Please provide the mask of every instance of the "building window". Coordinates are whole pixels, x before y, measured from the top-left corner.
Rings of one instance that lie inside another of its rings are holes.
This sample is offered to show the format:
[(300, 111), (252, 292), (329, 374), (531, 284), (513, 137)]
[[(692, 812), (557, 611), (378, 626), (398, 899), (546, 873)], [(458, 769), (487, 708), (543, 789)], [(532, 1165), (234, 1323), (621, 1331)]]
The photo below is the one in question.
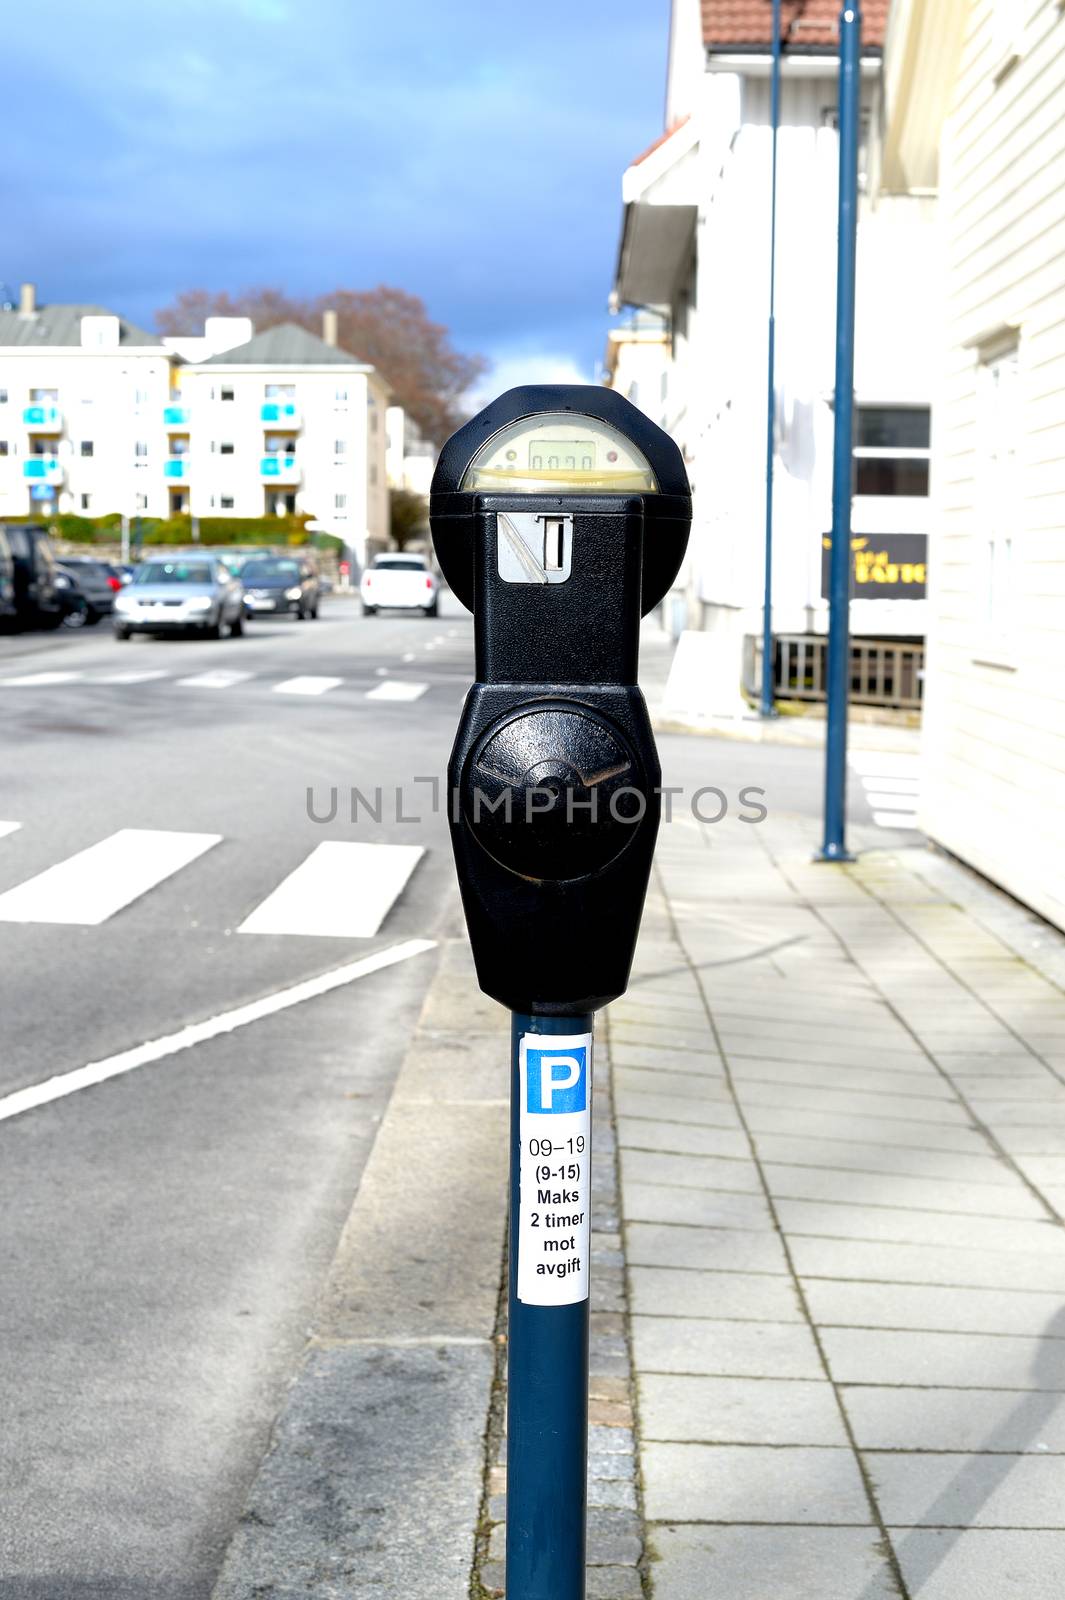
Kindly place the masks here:
[(1017, 461), (1020, 433), (1019, 355), (1015, 336), (986, 352), (977, 373), (977, 504), (982, 515), (984, 540), (982, 622), (998, 644), (1012, 630), (1015, 584), (1014, 534), (1018, 519), (1019, 495)]
[(91, 440), (82, 440), (80, 444), (80, 453), (83, 458), (91, 458), (94, 454), (94, 442)]
[(347, 495), (343, 493), (337, 493), (334, 498), (335, 510), (342, 510), (346, 509), (347, 503)]
[(58, 389), (33, 388), (30, 392), (30, 399), (32, 403), (58, 403)]
[(264, 390), (266, 399), (294, 400), (296, 395), (296, 388), (294, 384), (266, 383)]
[(346, 405), (348, 401), (348, 390), (345, 388), (338, 388), (335, 392), (335, 400), (338, 405)]
[(145, 458), (148, 454), (148, 444), (144, 441), (136, 441), (134, 451), (136, 458)]
[(926, 497), (929, 491), (930, 437), (930, 409), (925, 407), (858, 406), (856, 419), (855, 468), (855, 493), (861, 496), (893, 496)]
[(8, 390), (6, 389), (0, 389), (0, 404), (4, 404), (8, 403)]
[(7, 440), (0, 440), (0, 457), (7, 457), (9, 453), (9, 445)]
[(336, 440), (334, 444), (334, 454), (339, 457), (346, 453), (346, 440)]
[(138, 512), (146, 511), (148, 502), (147, 495), (143, 493), (138, 493), (135, 498), (135, 507)]
[(91, 494), (82, 492), (80, 496), (80, 509), (84, 512), (88, 512), (91, 508)]
[(220, 498), (220, 507), (224, 510), (231, 510), (234, 506), (234, 497), (231, 495), (222, 495)]
[(148, 391), (143, 389), (137, 388), (134, 392), (134, 405), (139, 406), (147, 404), (150, 398)]
[(224, 402), (232, 402), (236, 396), (233, 387), (222, 387), (220, 391), (220, 399)]
[(233, 455), (235, 452), (234, 443), (225, 441), (219, 444), (219, 453), (222, 455)]

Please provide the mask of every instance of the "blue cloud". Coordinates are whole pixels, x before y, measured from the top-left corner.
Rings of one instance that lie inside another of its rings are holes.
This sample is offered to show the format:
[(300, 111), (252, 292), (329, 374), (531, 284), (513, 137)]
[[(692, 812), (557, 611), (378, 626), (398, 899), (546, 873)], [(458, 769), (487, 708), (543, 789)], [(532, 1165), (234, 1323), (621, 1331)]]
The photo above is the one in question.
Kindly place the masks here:
[(99, 299), (143, 321), (182, 287), (278, 282), (297, 292), (389, 281), (419, 292), (468, 348), (507, 351), (521, 348), (588, 366), (601, 350), (620, 213), (620, 172), (660, 128), (668, 0), (624, 0), (588, 7), (546, 0), (531, 8), (473, 0), (413, 0), (391, 7), (351, 0), (178, 0), (162, 9), (128, 0), (52, 0), (49, 32), (64, 48), (42, 49), (39, 15), (17, 7), (8, 18), (0, 70), (5, 117), (5, 247), (0, 277), (36, 279), (47, 299)]

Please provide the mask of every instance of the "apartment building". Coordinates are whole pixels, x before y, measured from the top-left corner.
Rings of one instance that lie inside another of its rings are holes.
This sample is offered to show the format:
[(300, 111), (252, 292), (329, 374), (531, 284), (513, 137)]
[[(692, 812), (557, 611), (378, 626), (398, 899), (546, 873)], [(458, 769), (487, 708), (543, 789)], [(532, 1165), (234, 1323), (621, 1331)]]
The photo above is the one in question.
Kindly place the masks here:
[[(718, 636), (704, 687), (735, 705), (745, 638), (756, 642), (761, 628), (764, 556), (771, 183), (771, 8), (765, 0), (674, 0), (671, 17), (665, 133), (626, 170), (614, 303), (659, 315), (668, 328), (669, 352), (654, 393), (638, 386), (637, 403), (672, 433), (684, 452), (695, 493), (690, 560), (669, 610), (690, 628)], [(778, 134), (773, 608), (776, 633), (822, 640), (827, 630), (827, 540), (831, 526), (838, 166), (838, 0), (784, 0), (781, 114)], [(874, 196), (867, 181), (874, 154), (887, 0), (866, 0), (862, 70), (864, 125), (859, 241), (852, 628), (856, 634), (878, 640), (920, 639), (924, 632), (933, 312), (923, 291), (935, 254), (934, 202), (915, 194)], [(622, 389), (634, 350), (612, 376)]]
[(1058, 0), (894, 0), (885, 48), (884, 154), (878, 183), (887, 194), (936, 193), (943, 246), (941, 269), (923, 288), (934, 309), (937, 391), (932, 456), (932, 526), (923, 755), (923, 827), (938, 841), (1049, 919), (1065, 928), (1065, 712), (1061, 675), (1065, 662), (1065, 61), (1065, 11)]
[(289, 513), (306, 513), (320, 530), (340, 535), (362, 561), (368, 541), (388, 541), (385, 411), (391, 394), (375, 369), (336, 347), (335, 321), (326, 316), (322, 339), (293, 324), (256, 332), (246, 318), (209, 318), (202, 335), (162, 339), (99, 307), (38, 304), (32, 285), (23, 285), (18, 308), (0, 312), (0, 517), (69, 512), (95, 517), (108, 513), (164, 518), (177, 514), (258, 518)]

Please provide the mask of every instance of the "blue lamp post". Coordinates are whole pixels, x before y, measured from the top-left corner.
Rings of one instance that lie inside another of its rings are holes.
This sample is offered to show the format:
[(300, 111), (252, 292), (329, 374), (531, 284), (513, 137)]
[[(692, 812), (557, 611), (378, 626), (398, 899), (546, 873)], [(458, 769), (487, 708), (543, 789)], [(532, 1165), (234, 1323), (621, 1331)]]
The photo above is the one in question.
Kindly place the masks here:
[(843, 862), (853, 859), (846, 846), (847, 705), (849, 689), (849, 605), (850, 601), (854, 370), (860, 82), (861, 17), (859, 0), (844, 5), (840, 17), (839, 138), (839, 200), (832, 524), (830, 560), (824, 837), (819, 860)]
[(764, 581), (763, 630), (760, 713), (764, 718), (776, 715), (774, 700), (774, 663), (772, 609), (773, 511), (775, 441), (775, 305), (778, 151), (780, 112), (781, 46), (781, 0), (772, 0), (771, 131), (771, 172), (768, 353)]

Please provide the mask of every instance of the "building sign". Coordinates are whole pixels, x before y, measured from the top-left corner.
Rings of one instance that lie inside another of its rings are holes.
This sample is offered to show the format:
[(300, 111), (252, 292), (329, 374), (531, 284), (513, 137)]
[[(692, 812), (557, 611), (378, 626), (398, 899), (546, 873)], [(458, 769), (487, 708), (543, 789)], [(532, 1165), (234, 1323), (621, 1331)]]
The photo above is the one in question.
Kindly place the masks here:
[[(857, 599), (920, 599), (926, 596), (927, 550), (927, 534), (890, 533), (886, 534), (856, 534), (852, 535), (851, 597)], [(821, 596), (828, 599), (830, 580), (831, 537), (827, 534), (822, 540)]]

